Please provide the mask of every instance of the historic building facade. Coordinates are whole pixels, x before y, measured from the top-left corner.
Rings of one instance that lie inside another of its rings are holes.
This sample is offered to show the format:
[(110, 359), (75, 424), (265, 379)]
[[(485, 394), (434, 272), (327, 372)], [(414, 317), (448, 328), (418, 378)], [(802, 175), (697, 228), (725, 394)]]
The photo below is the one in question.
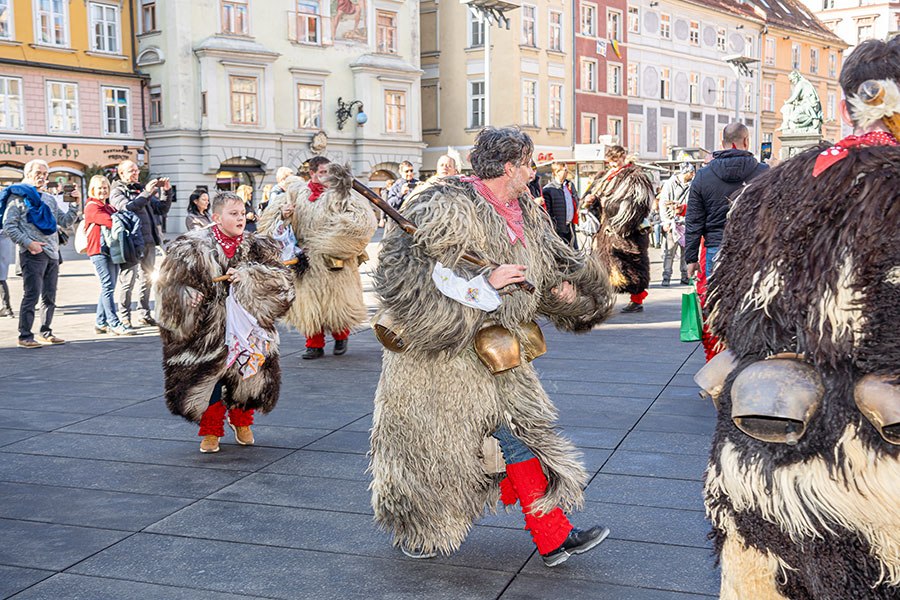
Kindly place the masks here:
[[(261, 199), (263, 185), (274, 183), (274, 171), (284, 165), (300, 171), (311, 156), (321, 154), (339, 163), (348, 163), (359, 179), (374, 182), (398, 175), (398, 163), (406, 159), (421, 165), (422, 140), (420, 115), (419, 22), (418, 3), (398, 0), (350, 0), (336, 4), (325, 0), (138, 0), (138, 68), (150, 75), (148, 143), (154, 156), (153, 173), (171, 176), (183, 198), (196, 186), (227, 190), (246, 183), (254, 189), (254, 201)], [(186, 209), (185, 202), (178, 202), (171, 213), (179, 217)]]
[(0, 4), (0, 186), (21, 180), (23, 164), (37, 157), (50, 163), (50, 182), (79, 184), (86, 193), (85, 176), (111, 167), (129, 157), (142, 165), (147, 161), (144, 143), (145, 78), (135, 73), (133, 59), (132, 2), (125, 0), (87, 0), (76, 2), (44, 2), (25, 0), (2, 0)]
[(834, 33), (849, 45), (847, 52), (860, 43), (869, 39), (886, 39), (900, 33), (900, 0), (803, 0), (807, 8), (812, 12)]

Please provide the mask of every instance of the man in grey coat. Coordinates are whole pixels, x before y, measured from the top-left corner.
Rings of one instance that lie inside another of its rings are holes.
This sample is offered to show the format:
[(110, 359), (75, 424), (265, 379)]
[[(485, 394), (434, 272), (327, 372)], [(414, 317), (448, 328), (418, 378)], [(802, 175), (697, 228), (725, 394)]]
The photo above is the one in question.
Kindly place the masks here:
[(688, 200), (691, 184), (695, 174), (695, 167), (690, 163), (684, 162), (679, 165), (679, 171), (663, 184), (659, 200), (659, 210), (663, 232), (662, 246), (663, 262), (662, 286), (668, 286), (673, 272), (674, 255), (679, 254), (680, 271), (682, 284), (689, 284), (684, 246), (685, 220), (684, 216)]
[[(55, 306), (59, 267), (58, 227), (71, 227), (77, 219), (77, 202), (81, 196), (77, 188), (70, 193), (73, 201), (65, 212), (60, 209), (54, 197), (41, 191), (46, 185), (49, 167), (44, 160), (32, 160), (25, 165), (23, 182), (7, 189), (8, 198), (2, 219), (4, 232), (18, 247), (23, 281), (24, 293), (20, 308), (18, 347), (29, 349), (38, 348), (43, 344), (50, 345), (64, 344), (64, 340), (53, 335), (51, 327)], [(40, 336), (35, 341), (32, 330), (38, 298), (42, 301)]]
[[(139, 182), (139, 168), (133, 161), (127, 160), (118, 165), (117, 170), (120, 180), (114, 183), (110, 196), (110, 203), (119, 211), (127, 210), (137, 214), (141, 221), (141, 230), (144, 242), (144, 248), (142, 258), (137, 264), (121, 270), (118, 277), (120, 319), (125, 327), (132, 328), (131, 315), (132, 292), (136, 281), (140, 281), (140, 308), (143, 317), (138, 324), (142, 326), (157, 326), (152, 316), (149, 303), (152, 284), (151, 276), (155, 265), (156, 247), (162, 245), (163, 239), (157, 224), (157, 217), (167, 214), (175, 195), (168, 178), (152, 179), (143, 187)], [(164, 200), (158, 199), (154, 193), (161, 189), (165, 196)]]

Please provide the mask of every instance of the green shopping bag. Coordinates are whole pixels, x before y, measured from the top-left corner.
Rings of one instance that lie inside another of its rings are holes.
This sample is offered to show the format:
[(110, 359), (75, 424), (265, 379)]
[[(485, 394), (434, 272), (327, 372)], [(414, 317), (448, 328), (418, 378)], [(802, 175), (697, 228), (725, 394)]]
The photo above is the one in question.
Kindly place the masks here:
[(682, 294), (681, 322), (680, 339), (683, 342), (696, 342), (701, 340), (703, 323), (700, 301), (695, 287), (692, 287), (692, 291), (689, 293)]

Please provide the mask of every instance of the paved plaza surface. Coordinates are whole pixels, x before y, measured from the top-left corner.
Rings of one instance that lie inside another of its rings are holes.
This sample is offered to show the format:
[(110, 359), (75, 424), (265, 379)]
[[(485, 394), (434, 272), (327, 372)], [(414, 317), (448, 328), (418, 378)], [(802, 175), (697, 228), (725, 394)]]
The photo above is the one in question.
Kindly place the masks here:
[[(549, 353), (535, 362), (545, 387), (559, 409), (561, 430), (581, 449), (590, 476), (584, 511), (571, 517), (576, 526), (609, 525), (612, 535), (594, 550), (553, 569), (544, 568), (518, 511), (483, 517), (456, 554), (425, 561), (407, 560), (373, 524), (366, 470), (373, 397), (380, 371), (381, 348), (368, 328), (351, 336), (346, 356), (332, 357), (330, 340), (323, 360), (300, 361), (304, 340), (295, 332), (282, 331), (283, 393), (273, 413), (256, 418), (254, 447), (238, 447), (229, 432), (218, 454), (200, 454), (196, 426), (170, 415), (164, 405), (160, 341), (150, 328), (131, 338), (93, 334), (93, 316), (100, 287), (88, 260), (68, 254), (62, 269), (54, 333), (70, 341), (64, 346), (29, 350), (15, 349), (17, 320), (0, 319), (0, 584), (0, 598), (111, 600), (234, 600), (250, 598), (537, 599), (684, 600), (717, 596), (719, 582), (702, 507), (702, 479), (715, 420), (711, 402), (700, 400), (690, 377), (703, 363), (701, 347), (678, 341), (681, 286), (651, 288), (644, 314), (616, 315), (591, 333), (575, 336), (544, 327)], [(21, 296), (21, 279), (10, 278), (16, 310)], [(655, 282), (659, 281), (658, 251), (651, 249)], [(367, 275), (367, 301), (375, 305)]]

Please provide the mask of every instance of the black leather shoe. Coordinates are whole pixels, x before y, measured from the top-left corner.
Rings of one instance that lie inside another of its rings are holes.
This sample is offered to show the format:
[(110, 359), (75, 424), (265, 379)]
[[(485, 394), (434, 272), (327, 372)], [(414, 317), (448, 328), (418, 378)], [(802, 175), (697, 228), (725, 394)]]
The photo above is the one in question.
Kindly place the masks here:
[(333, 355), (338, 356), (345, 354), (347, 350), (348, 344), (348, 340), (344, 339), (345, 340), (335, 340), (334, 344)]
[(126, 318), (120, 318), (120, 321), (123, 326), (129, 329), (133, 329), (132, 323), (130, 318), (128, 317), (124, 317)]
[(643, 304), (638, 304), (634, 302), (630, 302), (627, 306), (620, 311), (623, 313), (635, 313), (643, 311)]
[(157, 327), (158, 325), (157, 321), (151, 316), (147, 316), (142, 319), (138, 324), (142, 326), (153, 327)]
[(683, 285), (689, 285), (691, 284), (691, 280), (688, 278), (681, 278), (680, 283)]
[(302, 359), (307, 360), (317, 359), (324, 356), (324, 348), (317, 348), (309, 347), (304, 354), (300, 355)]
[(661, 283), (662, 286), (666, 287), (670, 286), (670, 279), (666, 278), (667, 279), (663, 279)]
[(541, 556), (546, 567), (554, 567), (566, 561), (570, 556), (583, 553), (589, 551), (603, 541), (611, 533), (607, 527), (599, 526), (595, 526), (585, 531), (581, 531), (574, 528), (560, 547), (549, 553)]

